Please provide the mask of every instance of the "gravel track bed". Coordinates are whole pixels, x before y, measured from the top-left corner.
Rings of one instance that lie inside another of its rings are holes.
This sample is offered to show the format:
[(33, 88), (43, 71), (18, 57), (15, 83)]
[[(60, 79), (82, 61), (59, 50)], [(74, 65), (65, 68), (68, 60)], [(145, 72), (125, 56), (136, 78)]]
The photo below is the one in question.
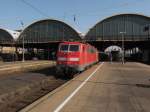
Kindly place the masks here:
[(0, 78), (0, 112), (14, 112), (18, 111), (28, 105), (35, 101), (41, 97), (45, 95), (49, 92), (52, 91), (63, 84), (68, 81), (68, 79), (62, 78), (55, 78), (55, 67), (49, 67), (38, 71), (34, 71), (25, 73), (12, 74), (11, 76), (1, 77)]

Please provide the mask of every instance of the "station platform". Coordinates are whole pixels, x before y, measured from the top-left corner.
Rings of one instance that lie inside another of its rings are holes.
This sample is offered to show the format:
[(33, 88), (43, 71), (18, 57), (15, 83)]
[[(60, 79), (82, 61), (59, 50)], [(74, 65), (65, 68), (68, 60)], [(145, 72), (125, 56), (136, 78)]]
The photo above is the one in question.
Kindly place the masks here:
[[(51, 92), (25, 108), (20, 111), (21, 112), (150, 112), (150, 106), (149, 108), (150, 100), (150, 87), (149, 89), (150, 81), (150, 66), (145, 65), (139, 63), (129, 62), (124, 64), (118, 63), (100, 63), (96, 65), (84, 72), (79, 75), (70, 81), (66, 83), (62, 86)], [(139, 86), (141, 85), (146, 85), (144, 86)]]
[(30, 70), (35, 70), (41, 67), (42, 69), (42, 67), (46, 67), (51, 65), (55, 65), (55, 62), (53, 61), (40, 60), (38, 61), (29, 61), (21, 62), (23, 61), (10, 62), (0, 63), (0, 76), (2, 74), (13, 73), (11, 72), (21, 71), (22, 72)]

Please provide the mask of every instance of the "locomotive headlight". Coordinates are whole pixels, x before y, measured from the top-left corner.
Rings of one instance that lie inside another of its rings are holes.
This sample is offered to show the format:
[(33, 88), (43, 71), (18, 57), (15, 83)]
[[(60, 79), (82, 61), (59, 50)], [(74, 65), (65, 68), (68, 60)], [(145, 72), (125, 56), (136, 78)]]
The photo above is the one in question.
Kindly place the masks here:
[(79, 61), (79, 58), (69, 58), (69, 61)]

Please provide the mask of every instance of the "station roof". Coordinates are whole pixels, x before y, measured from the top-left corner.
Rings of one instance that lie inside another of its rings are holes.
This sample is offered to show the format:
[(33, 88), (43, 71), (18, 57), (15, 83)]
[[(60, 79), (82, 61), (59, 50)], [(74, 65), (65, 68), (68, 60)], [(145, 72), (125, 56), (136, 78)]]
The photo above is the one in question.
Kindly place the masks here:
[(87, 40), (119, 40), (121, 36), (120, 32), (125, 32), (126, 34), (125, 33), (126, 38), (131, 39), (136, 39), (138, 38), (143, 39), (147, 38), (147, 35), (149, 35), (145, 32), (143, 30), (146, 25), (150, 25), (150, 17), (145, 15), (134, 13), (125, 13), (121, 14), (118, 14), (107, 17), (99, 21), (92, 27), (89, 30), (85, 35), (84, 39)]
[(20, 33), (16, 31), (11, 30), (3, 28), (0, 28), (0, 43), (2, 44), (6, 44), (4, 43), (8, 44), (13, 42), (16, 41), (19, 36)]
[(26, 27), (25, 28), (21, 33), (18, 39), (18, 42), (22, 42), (23, 36), (24, 38), (24, 42), (27, 43), (42, 43), (57, 42), (62, 41), (75, 40), (73, 41), (81, 40), (80, 33), (69, 25), (63, 22), (63, 21), (52, 19), (41, 19), (43, 20), (39, 20), (35, 22), (34, 22)]

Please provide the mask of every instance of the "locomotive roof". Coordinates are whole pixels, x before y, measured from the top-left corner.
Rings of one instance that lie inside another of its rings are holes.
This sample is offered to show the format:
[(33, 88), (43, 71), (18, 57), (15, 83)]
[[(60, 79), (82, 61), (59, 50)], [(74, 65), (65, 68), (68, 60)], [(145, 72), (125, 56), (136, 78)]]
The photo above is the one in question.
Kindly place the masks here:
[(83, 44), (80, 42), (71, 42), (65, 41), (67, 42), (61, 42), (64, 44)]
[(76, 42), (72, 42), (66, 41), (61, 43), (62, 44), (86, 44), (86, 45), (96, 48), (88, 43)]

